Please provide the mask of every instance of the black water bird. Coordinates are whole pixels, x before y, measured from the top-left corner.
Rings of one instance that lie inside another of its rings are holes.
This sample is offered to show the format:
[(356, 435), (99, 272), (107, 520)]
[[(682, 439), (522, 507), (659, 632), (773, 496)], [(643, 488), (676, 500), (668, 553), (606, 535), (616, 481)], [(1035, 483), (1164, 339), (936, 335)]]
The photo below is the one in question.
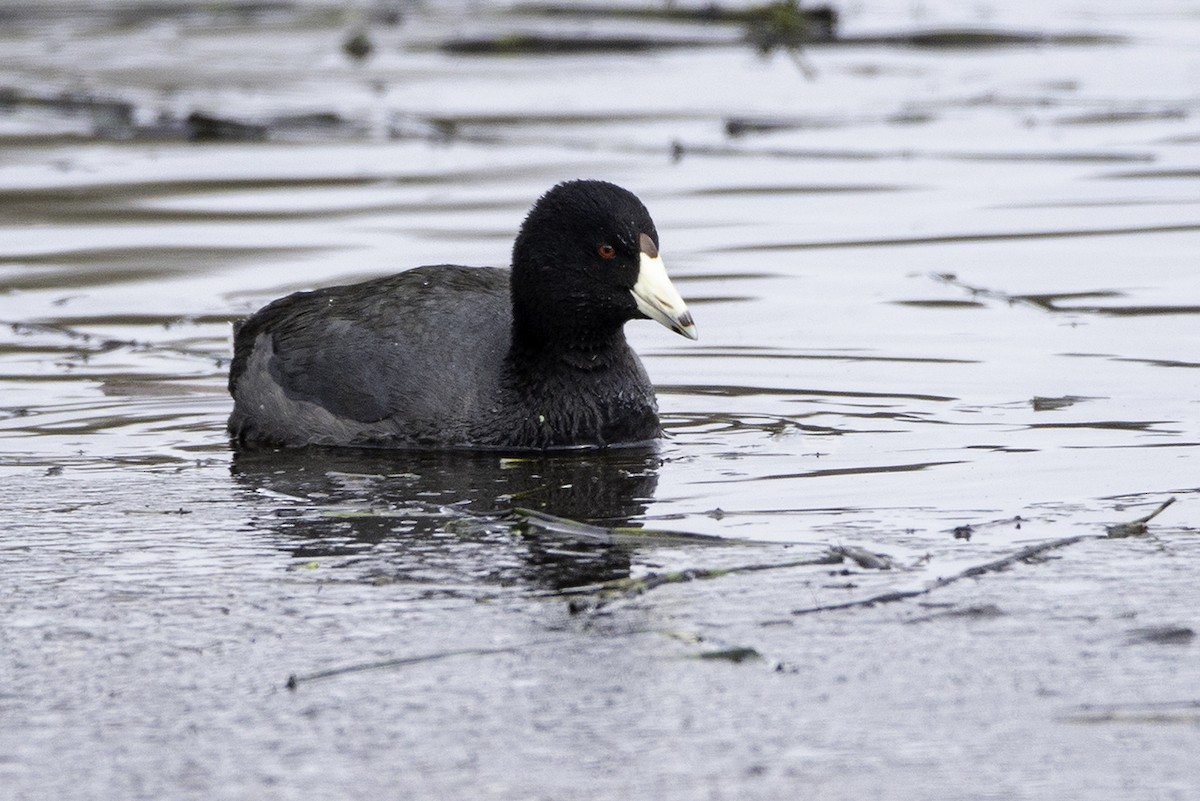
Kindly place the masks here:
[(376, 280), (297, 293), (273, 302), (236, 326), (229, 386), (235, 405), (227, 429), (241, 445), (537, 450), (646, 443), (661, 435), (654, 390), (640, 361), (626, 341), (623, 328), (630, 319), (651, 318), (685, 337), (697, 338), (691, 314), (668, 277), (659, 253), (659, 236), (648, 212), (635, 195), (606, 181), (571, 181), (557, 185), (538, 200), (523, 222), (513, 248), (512, 269), (447, 265), (425, 266)]

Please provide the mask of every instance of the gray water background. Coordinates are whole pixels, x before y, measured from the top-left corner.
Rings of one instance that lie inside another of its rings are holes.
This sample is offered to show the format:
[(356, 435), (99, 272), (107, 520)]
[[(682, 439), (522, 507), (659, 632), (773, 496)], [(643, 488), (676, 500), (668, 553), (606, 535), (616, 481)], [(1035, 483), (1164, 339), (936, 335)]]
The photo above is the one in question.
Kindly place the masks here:
[[(1200, 588), (1200, 258), (1200, 16), (1193, 3), (860, 3), (842, 8), (842, 34), (876, 41), (756, 53), (740, 26), (513, 13), (500, 3), (10, 4), (0, 15), (0, 485), (0, 799), (49, 798), (1194, 798), (1200, 790)], [(431, 263), (506, 264), (513, 233), (532, 201), (557, 180), (602, 177), (638, 192), (657, 220), (665, 262), (697, 318), (699, 343), (636, 321), (627, 330), (657, 386), (668, 438), (659, 449), (530, 461), (429, 455), (233, 454), (224, 435), (230, 323), (278, 295)], [(561, 589), (663, 573), (814, 561), (843, 545), (887, 556), (888, 571), (848, 562), (736, 573), (630, 593), (559, 596)], [(534, 31), (572, 37), (645, 37), (646, 49), (471, 56), (447, 51), (444, 43)], [(904, 601), (807, 614), (812, 609), (914, 589), (1037, 544), (1080, 535), (1087, 540)], [(521, 527), (503, 514), (514, 505), (619, 528), (618, 542)], [(1107, 539), (1105, 527), (1144, 515), (1174, 496), (1143, 538)], [(414, 661), (286, 686), (288, 677), (400, 658)], [(961, 31), (1032, 34), (1033, 41), (997, 47)], [(721, 547), (629, 529), (716, 535)], [(361, 61), (343, 47), (360, 30), (374, 47)]]

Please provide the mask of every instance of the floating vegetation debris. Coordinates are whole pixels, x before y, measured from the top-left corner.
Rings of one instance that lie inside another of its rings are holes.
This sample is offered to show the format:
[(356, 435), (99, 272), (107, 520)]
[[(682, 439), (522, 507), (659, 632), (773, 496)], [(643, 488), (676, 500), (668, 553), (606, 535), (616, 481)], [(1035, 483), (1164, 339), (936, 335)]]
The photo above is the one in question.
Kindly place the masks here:
[(453, 649), (414, 656), (409, 656), (349, 665), (306, 674), (290, 674), (284, 686), (290, 690), (296, 690), (299, 685), (350, 674), (378, 670), (391, 669), (413, 665), (440, 661), (450, 658), (466, 656), (483, 656), (513, 653), (529, 649), (559, 645), (567, 641), (566, 637), (556, 637), (511, 645), (502, 646)]
[(755, 648), (740, 646), (734, 646), (700, 653), (696, 657), (703, 660), (717, 661), (718, 660), (739, 663), (750, 660), (761, 660), (762, 656)]
[(510, 10), (514, 17), (569, 18), (621, 22), (656, 22), (692, 25), (738, 27), (742, 31), (736, 40), (636, 32), (622, 35), (551, 35), (516, 31), (492, 36), (458, 37), (443, 41), (438, 47), (444, 52), (467, 55), (535, 55), (608, 52), (623, 53), (681, 47), (699, 47), (737, 43), (748, 44), (764, 55), (781, 48), (795, 55), (808, 45), (883, 46), (934, 49), (976, 49), (1023, 46), (1108, 44), (1121, 41), (1120, 37), (1083, 33), (1049, 33), (967, 28), (952, 28), (863, 36), (844, 36), (839, 33), (839, 14), (829, 5), (804, 6), (796, 0), (778, 0), (741, 7), (716, 4), (693, 5), (607, 6), (591, 4), (539, 3), (519, 4)]
[(367, 125), (347, 121), (334, 112), (265, 116), (260, 119), (241, 119), (194, 110), (179, 115), (162, 112), (145, 121), (134, 103), (106, 96), (75, 92), (47, 93), (0, 87), (0, 112), (29, 108), (53, 113), (70, 118), (80, 118), (89, 129), (91, 138), (120, 141), (258, 142), (276, 139), (326, 139), (364, 136)]
[(837, 33), (838, 14), (828, 5), (803, 10), (796, 0), (783, 0), (748, 9), (746, 40), (761, 53), (765, 55), (778, 48), (795, 50), (806, 44), (835, 41)]
[(189, 141), (197, 142), (218, 141), (235, 141), (246, 142), (265, 141), (268, 131), (267, 126), (218, 117), (194, 111), (184, 121), (185, 138)]
[[(670, 3), (653, 6), (630, 6), (571, 5), (550, 3), (517, 5), (513, 10), (516, 14), (528, 16), (671, 22), (705, 25), (741, 26), (743, 30), (742, 39), (762, 52), (769, 52), (776, 48), (794, 48), (813, 43), (834, 41), (837, 37), (838, 15), (835, 9), (827, 5), (805, 7), (795, 0), (778, 0), (744, 7), (723, 6), (715, 3), (693, 6)], [(640, 41), (651, 47), (710, 44), (714, 42), (648, 36)]]
[(354, 32), (345, 39), (342, 45), (342, 50), (348, 57), (357, 62), (361, 62), (371, 55), (374, 49), (373, 43), (365, 31), (359, 30)]
[[(985, 298), (1013, 305), (1026, 304), (1049, 312), (1078, 314), (1082, 313), (1122, 317), (1133, 317), (1184, 314), (1200, 314), (1200, 306), (1194, 305), (1165, 306), (1161, 305), (1119, 306), (1085, 305), (1063, 305), (1068, 301), (1116, 298), (1123, 297), (1122, 293), (1111, 290), (1034, 294), (1015, 294), (970, 284), (949, 273), (931, 274), (933, 280), (964, 290), (974, 298)], [(1028, 239), (1111, 235), (1200, 230), (1200, 224), (1178, 226), (1161, 226), (1141, 228), (1057, 231), (1053, 232), (1030, 232), (1018, 234), (998, 234), (987, 237), (993, 239)], [(940, 241), (967, 241), (973, 238), (967, 234), (954, 237), (945, 237)]]
[[(589, 596), (601, 603), (607, 598), (636, 596), (665, 585), (715, 579), (742, 573), (839, 564), (848, 561), (865, 570), (892, 570), (900, 567), (891, 557), (856, 546), (833, 545), (821, 556), (791, 561), (756, 563), (707, 569), (691, 568), (619, 579), (547, 592), (546, 596), (569, 597)], [(1032, 561), (1046, 553), (1084, 541), (1099, 538), (1097, 534), (1082, 534), (1030, 545), (1010, 554), (938, 579), (918, 589), (888, 591), (867, 598), (794, 610), (793, 614), (800, 615), (815, 612), (862, 607), (919, 597), (960, 580), (1003, 570), (1017, 563)], [(628, 542), (636, 540), (694, 542), (731, 545), (744, 543), (700, 535), (622, 527), (611, 528), (582, 523), (526, 509), (514, 509), (512, 514), (525, 529), (572, 536), (589, 541), (615, 543), (622, 539)], [(1144, 536), (1149, 532), (1147, 524), (1175, 501), (1172, 496), (1150, 513), (1134, 521), (1106, 526), (1107, 538)], [(973, 532), (972, 526), (964, 525), (954, 529), (955, 539), (969, 540)], [(574, 602), (572, 612), (584, 611), (589, 605)], [(1020, 518), (1003, 522), (1020, 525)]]
[(1054, 411), (1066, 408), (1090, 399), (1085, 397), (1068, 395), (1059, 397), (1044, 397), (1036, 396), (1032, 398), (1031, 403), (1032, 408), (1035, 412), (1050, 411)]
[(835, 546), (830, 548), (829, 555), (843, 557), (853, 562), (861, 568), (873, 570), (890, 570), (896, 567), (894, 560), (888, 556), (872, 552), (858, 546)]
[(1095, 704), (1080, 705), (1075, 711), (1062, 716), (1066, 722), (1091, 724), (1108, 723), (1129, 724), (1133, 723), (1156, 724), (1183, 724), (1193, 726), (1200, 724), (1200, 700), (1177, 701), (1140, 703)]
[(1187, 626), (1166, 624), (1139, 628), (1130, 632), (1128, 644), (1147, 644), (1176, 645), (1189, 644), (1195, 639), (1196, 633), (1193, 629)]
[(668, 2), (656, 5), (638, 6), (547, 3), (525, 3), (514, 6), (512, 13), (523, 16), (562, 17), (659, 21), (706, 24), (748, 24), (765, 22), (776, 16), (792, 17), (799, 16), (807, 18), (812, 25), (822, 21), (829, 27), (836, 28), (837, 12), (829, 6), (802, 7), (793, 0), (780, 1), (740, 7), (708, 3), (701, 5), (687, 5)]
[(1130, 522), (1107, 526), (1106, 530), (1108, 538), (1121, 538), (1143, 536), (1148, 533), (1148, 523), (1176, 501), (1175, 497), (1170, 497), (1147, 515)]
[[(854, 546), (834, 546), (816, 558), (747, 564), (707, 569), (685, 569), (625, 578), (531, 594), (535, 597), (568, 599), (570, 613), (578, 614), (599, 609), (612, 599), (641, 595), (661, 586), (715, 579), (737, 574), (839, 564), (848, 560), (867, 570), (890, 570), (898, 567), (892, 558)], [(923, 596), (957, 581), (1003, 570), (1015, 564), (1042, 559), (1046, 553), (1087, 540), (1099, 540), (1098, 535), (1084, 534), (1033, 544), (1008, 555), (963, 570), (913, 590), (893, 590), (862, 599), (793, 610), (792, 615), (866, 607)], [(359, 672), (403, 667), (455, 657), (503, 654), (560, 644), (564, 638), (551, 638), (504, 646), (453, 649), (429, 654), (354, 664), (303, 675), (290, 675), (285, 687), (295, 690), (300, 684)], [(592, 541), (615, 542), (627, 528), (587, 524), (526, 509), (514, 509), (510, 516), (520, 530), (568, 535)], [(1140, 628), (1131, 632), (1129, 643), (1188, 644), (1197, 636), (1189, 626), (1166, 625)], [(754, 647), (712, 642), (717, 647), (694, 654), (698, 660), (731, 662), (762, 661), (765, 657)], [(1004, 615), (996, 605), (982, 604), (913, 618), (909, 623), (924, 622), (938, 618), (986, 619)], [(1171, 497), (1148, 514), (1132, 522), (1108, 527), (1108, 537), (1127, 537), (1146, 533), (1146, 524), (1174, 502)], [(657, 632), (696, 645), (711, 642), (700, 635), (661, 630)], [(688, 542), (717, 539), (668, 531), (659, 534)], [(311, 570), (320, 567), (316, 561), (297, 562), (290, 570)], [(777, 671), (792, 669), (785, 664), (772, 663)], [(636, 629), (627, 633), (650, 633), (651, 629)], [(634, 529), (638, 536), (645, 536), (646, 531)]]
[(444, 53), (475, 56), (488, 55), (555, 55), (578, 54), (625, 54), (672, 48), (705, 46), (710, 42), (696, 39), (668, 39), (653, 37), (518, 33), (508, 33), (503, 35), (484, 37), (463, 37), (446, 40), (438, 48)]
[(975, 566), (936, 580), (918, 589), (888, 591), (865, 598), (831, 604), (796, 609), (792, 611), (792, 615), (804, 615), (820, 612), (831, 611), (873, 606), (920, 597), (953, 583), (963, 579), (977, 577), (988, 573), (1001, 571), (1015, 564), (1032, 560), (1050, 551), (1066, 547), (1085, 540), (1097, 539), (1095, 535), (1077, 535), (1027, 546), (1009, 555)]
[(1182, 108), (1165, 108), (1161, 109), (1137, 110), (1119, 110), (1087, 113), (1058, 118), (1055, 123), (1061, 125), (1105, 125), (1125, 123), (1137, 123), (1150, 121), (1173, 120), (1184, 120), (1189, 116), (1187, 111)]
[(711, 535), (628, 526), (606, 527), (581, 522), (526, 508), (516, 507), (511, 510), (511, 518), (516, 521), (517, 529), (525, 533), (549, 533), (568, 536), (590, 542), (619, 543), (631, 544), (640, 542), (696, 544), (723, 546), (738, 544), (745, 545), (745, 541), (728, 539)]
[(953, 619), (984, 620), (1002, 617), (1006, 614), (997, 604), (976, 604), (957, 608), (953, 608), (916, 617), (906, 620), (905, 624), (914, 624), (928, 622), (941, 619)]
[(1124, 42), (1122, 37), (1109, 35), (1085, 33), (1070, 33), (1056, 34), (965, 28), (947, 28), (901, 34), (890, 34), (839, 39), (842, 44), (900, 46), (929, 49), (978, 49), (1002, 47), (1055, 45), (1060, 46), (1100, 45)]
[(725, 119), (725, 133), (732, 138), (753, 134), (801, 130), (826, 130), (866, 124), (897, 125), (909, 125), (929, 123), (937, 119), (935, 113), (919, 111), (905, 110), (900, 112), (880, 114), (812, 116), (733, 116)]

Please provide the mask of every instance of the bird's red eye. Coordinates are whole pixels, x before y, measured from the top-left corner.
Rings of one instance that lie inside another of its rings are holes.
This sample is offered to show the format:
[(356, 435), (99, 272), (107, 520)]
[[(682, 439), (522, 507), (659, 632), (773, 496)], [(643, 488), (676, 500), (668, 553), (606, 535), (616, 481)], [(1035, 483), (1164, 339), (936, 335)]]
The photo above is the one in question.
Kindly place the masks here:
[(597, 251), (600, 256), (605, 259), (611, 259), (615, 257), (616, 251), (612, 245), (607, 244), (598, 245)]

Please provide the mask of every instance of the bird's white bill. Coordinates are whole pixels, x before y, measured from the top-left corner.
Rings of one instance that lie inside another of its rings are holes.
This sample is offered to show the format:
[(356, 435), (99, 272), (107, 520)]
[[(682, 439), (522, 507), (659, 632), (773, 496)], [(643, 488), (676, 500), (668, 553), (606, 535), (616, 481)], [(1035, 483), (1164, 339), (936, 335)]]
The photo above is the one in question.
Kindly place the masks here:
[(632, 290), (639, 311), (677, 333), (694, 340), (698, 338), (695, 325), (683, 299), (670, 281), (661, 257), (656, 256), (652, 257), (643, 252), (640, 256), (640, 264), (638, 278)]

